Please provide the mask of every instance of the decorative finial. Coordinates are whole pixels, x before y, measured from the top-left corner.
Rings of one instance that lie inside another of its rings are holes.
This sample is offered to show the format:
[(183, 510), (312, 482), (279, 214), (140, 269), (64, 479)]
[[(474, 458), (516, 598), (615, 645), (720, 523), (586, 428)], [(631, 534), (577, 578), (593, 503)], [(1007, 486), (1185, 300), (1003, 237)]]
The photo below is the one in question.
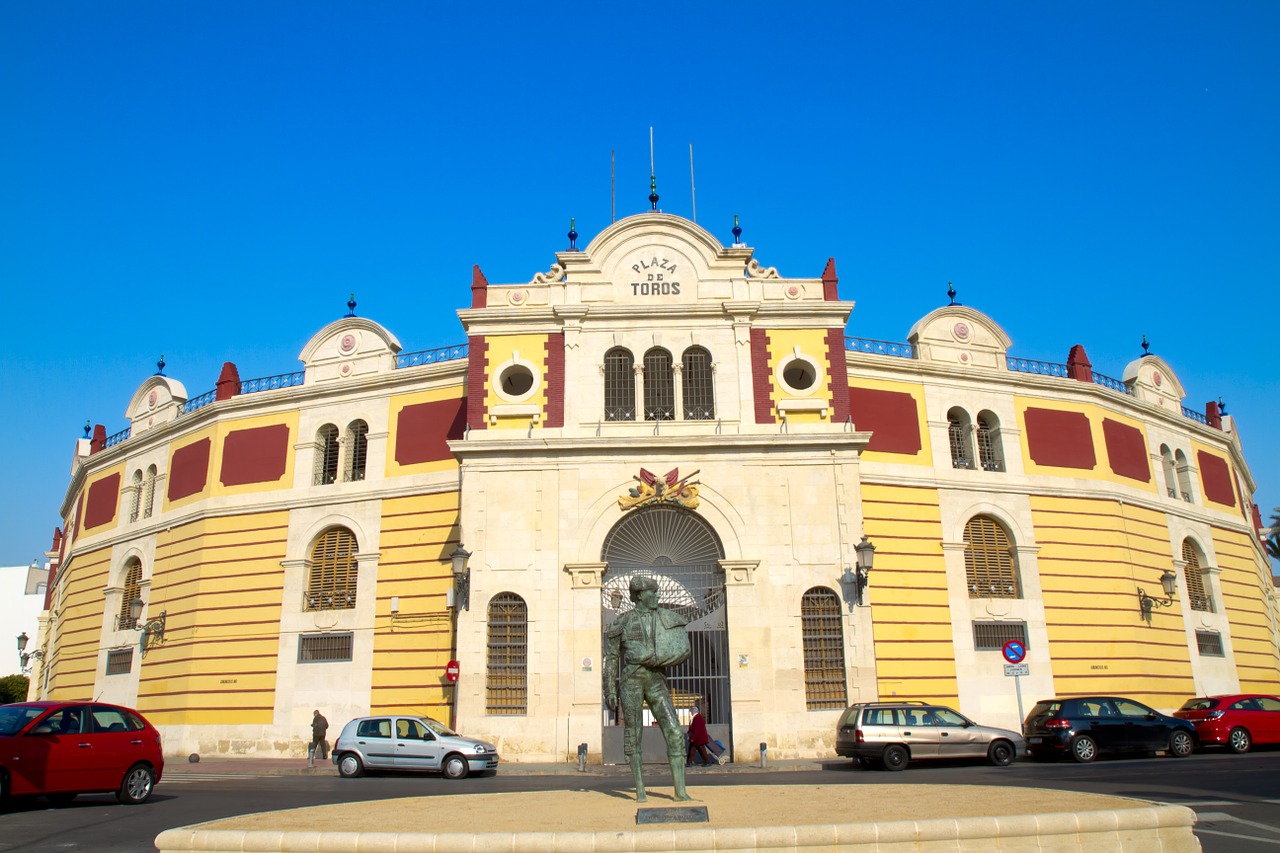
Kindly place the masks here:
[(652, 209), (656, 211), (658, 203), (659, 197), (656, 191), (656, 177), (651, 174), (651, 192), (648, 198), (651, 203)]
[(164, 376), (164, 369), (166, 365), (165, 358), (163, 354), (159, 358), (157, 365), (158, 369), (155, 375), (160, 376)]
[(86, 419), (86, 422), (83, 429), (84, 431), (84, 438), (89, 439), (92, 428), (90, 419)]
[(956, 301), (957, 292), (952, 284), (949, 280), (948, 285), (947, 294), (950, 300), (949, 305), (953, 306), (958, 304)]
[(348, 317), (355, 317), (355, 309), (357, 304), (354, 298), (354, 293), (352, 292), (349, 297), (349, 302), (348, 300), (347, 306), (349, 310)]
[(1219, 411), (1220, 415), (1227, 415), (1227, 409), (1224, 401), (1221, 395), (1218, 402), (1219, 406)]
[(732, 233), (734, 237), (734, 246), (742, 246), (740, 238), (742, 231), (739, 225), (739, 217), (736, 213), (734, 216), (734, 225), (732, 229)]
[(570, 251), (576, 251), (576, 240), (578, 236), (575, 227), (575, 218), (571, 217), (571, 222), (570, 229), (567, 235), (570, 242)]
[(1141, 345), (1143, 350), (1143, 357), (1147, 356), (1151, 354), (1149, 351), (1150, 345), (1145, 334), (1142, 337)]

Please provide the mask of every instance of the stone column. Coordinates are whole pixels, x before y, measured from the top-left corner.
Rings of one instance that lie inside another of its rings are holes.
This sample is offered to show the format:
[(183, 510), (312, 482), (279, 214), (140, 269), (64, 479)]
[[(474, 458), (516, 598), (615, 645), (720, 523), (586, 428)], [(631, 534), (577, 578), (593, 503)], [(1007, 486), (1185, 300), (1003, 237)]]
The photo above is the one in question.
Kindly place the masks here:
[(603, 663), (601, 586), (607, 564), (602, 562), (587, 563), (566, 563), (563, 568), (569, 579), (569, 592), (561, 598), (564, 603), (559, 622), (563, 631), (561, 645), (567, 655), (568, 678), (565, 687), (569, 695), (567, 725), (557, 727), (556, 738), (565, 738), (560, 750), (569, 761), (576, 761), (578, 744), (588, 744), (588, 762), (598, 764), (602, 762), (603, 692), (602, 685)]

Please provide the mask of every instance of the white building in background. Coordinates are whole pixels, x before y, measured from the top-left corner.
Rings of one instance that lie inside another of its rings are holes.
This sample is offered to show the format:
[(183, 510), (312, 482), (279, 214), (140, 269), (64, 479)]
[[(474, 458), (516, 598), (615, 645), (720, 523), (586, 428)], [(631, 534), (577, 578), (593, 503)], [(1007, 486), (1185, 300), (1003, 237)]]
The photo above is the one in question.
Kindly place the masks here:
[(33, 559), (32, 565), (23, 566), (0, 567), (0, 624), (4, 625), (5, 635), (10, 638), (10, 656), (6, 660), (0, 657), (0, 673), (16, 674), (22, 670), (17, 638), (24, 633), (28, 639), (26, 651), (29, 655), (36, 647), (39, 634), (39, 618), (44, 605), (49, 569)]

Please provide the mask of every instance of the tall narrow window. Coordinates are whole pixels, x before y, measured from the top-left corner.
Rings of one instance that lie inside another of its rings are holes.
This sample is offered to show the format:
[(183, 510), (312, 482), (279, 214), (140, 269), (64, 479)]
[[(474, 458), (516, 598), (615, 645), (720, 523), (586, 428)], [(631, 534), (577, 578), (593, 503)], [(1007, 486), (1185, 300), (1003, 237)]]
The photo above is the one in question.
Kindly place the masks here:
[(365, 479), (367, 454), (367, 439), (368, 427), (366, 422), (362, 420), (355, 420), (347, 427), (346, 442), (348, 450), (344, 474), (344, 481), (360, 481)]
[(631, 353), (624, 348), (613, 348), (604, 357), (605, 403), (604, 420), (609, 421), (635, 421), (636, 394), (634, 366), (634, 359)]
[(1187, 589), (1189, 605), (1192, 610), (1207, 612), (1214, 612), (1212, 599), (1207, 590), (1204, 580), (1202, 565), (1197, 548), (1190, 539), (1185, 539), (1182, 545), (1182, 558), (1185, 563), (1184, 573)]
[(644, 360), (644, 420), (674, 420), (674, 384), (671, 354), (665, 350), (660, 348), (654, 348), (645, 353)]
[(1183, 451), (1179, 449), (1175, 454), (1175, 462), (1177, 470), (1177, 475), (1181, 498), (1185, 501), (1192, 502), (1191, 470), (1190, 465)]
[(135, 628), (138, 620), (131, 615), (131, 605), (134, 600), (141, 598), (141, 590), (142, 568), (140, 560), (135, 557), (128, 560), (124, 568), (123, 587), (120, 608), (117, 617), (117, 629), (122, 630), (130, 630)]
[(803, 594), (801, 605), (801, 622), (805, 675), (807, 710), (842, 709), (847, 705), (843, 636), (839, 596), (829, 588), (815, 587)]
[(354, 608), (356, 604), (358, 574), (357, 543), (354, 535), (346, 528), (334, 527), (324, 532), (312, 548), (309, 582), (303, 609), (310, 611)]
[(1176, 499), (1178, 497), (1177, 484), (1177, 474), (1173, 458), (1172, 453), (1167, 445), (1162, 445), (1160, 450), (1163, 476), (1168, 497)]
[(147, 470), (143, 487), (143, 506), (142, 510), (143, 518), (150, 518), (153, 512), (157, 477), (158, 473), (155, 465), (150, 465)]
[(948, 437), (953, 468), (973, 468), (972, 456), (968, 446), (969, 421), (967, 413), (960, 409), (956, 408), (948, 411)]
[(523, 715), (527, 713), (527, 607), (524, 600), (516, 594), (504, 592), (495, 596), (489, 603), (486, 687), (486, 713), (493, 715)]
[(339, 456), (339, 432), (337, 427), (331, 424), (326, 424), (318, 430), (316, 437), (314, 475), (313, 484), (318, 485), (334, 484), (337, 476)]
[(143, 475), (140, 469), (134, 472), (132, 480), (133, 491), (132, 490), (129, 520), (132, 522), (139, 520), (143, 489)]
[(994, 519), (984, 516), (976, 516), (967, 523), (964, 531), (966, 579), (971, 598), (1021, 598), (1021, 591), (1013, 548), (1008, 534)]
[(683, 415), (686, 420), (713, 420), (715, 416), (711, 358), (709, 352), (701, 347), (694, 346), (686, 349), (682, 356), (682, 379)]
[(976, 439), (979, 459), (982, 469), (988, 471), (1004, 471), (1003, 455), (999, 437), (999, 423), (994, 414), (988, 411), (983, 411), (977, 417)]

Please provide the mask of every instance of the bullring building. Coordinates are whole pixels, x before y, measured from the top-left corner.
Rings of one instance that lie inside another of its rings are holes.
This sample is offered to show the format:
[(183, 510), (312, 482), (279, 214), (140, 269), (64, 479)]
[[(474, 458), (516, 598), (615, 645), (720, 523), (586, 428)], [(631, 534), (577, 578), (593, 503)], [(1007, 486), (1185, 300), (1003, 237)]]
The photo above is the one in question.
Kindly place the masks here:
[[(394, 329), (352, 312), (313, 334), (291, 373), (243, 381), (230, 361), (195, 394), (163, 371), (143, 381), (126, 407), (127, 427), (80, 439), (51, 557), (53, 571), (31, 676), (34, 697), (105, 700), (138, 708), (162, 730), (167, 753), (303, 755), (313, 708), (337, 725), (366, 713), (416, 711), (498, 744), (505, 761), (571, 761), (584, 743), (591, 761), (621, 761), (620, 725), (602, 701), (603, 633), (631, 604), (625, 591), (635, 573), (657, 578), (663, 603), (687, 617), (694, 656), (670, 675), (680, 712), (700, 700), (713, 732), (742, 758), (766, 742), (774, 758), (831, 756), (838, 714), (853, 701), (911, 697), (947, 703), (985, 724), (1018, 727), (1021, 701), (1094, 692), (1128, 695), (1164, 711), (1205, 693), (1280, 690), (1279, 613), (1249, 470), (1234, 421), (1214, 404), (1188, 408), (1179, 374), (1156, 353), (1095, 373), (1082, 346), (1065, 343), (1063, 364), (1019, 360), (996, 319), (953, 301), (916, 320), (901, 343), (855, 338), (854, 302), (839, 299), (834, 260), (815, 277), (789, 278), (739, 241), (726, 245), (690, 220), (653, 211), (616, 221), (581, 249), (575, 240), (522, 283), (493, 284), (475, 267), (458, 346), (406, 353)], [(1001, 648), (1012, 639), (1026, 647), (1026, 675), (1007, 676)]]

